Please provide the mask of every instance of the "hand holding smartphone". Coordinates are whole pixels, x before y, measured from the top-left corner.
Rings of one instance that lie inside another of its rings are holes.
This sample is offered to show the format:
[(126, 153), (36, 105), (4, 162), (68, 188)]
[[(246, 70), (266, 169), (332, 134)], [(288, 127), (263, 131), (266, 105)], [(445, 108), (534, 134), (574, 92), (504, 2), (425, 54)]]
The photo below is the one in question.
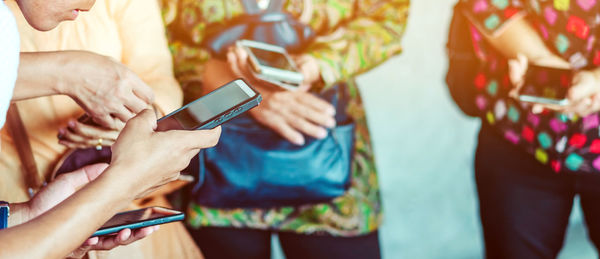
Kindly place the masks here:
[(91, 237), (115, 234), (124, 229), (136, 229), (178, 221), (182, 221), (185, 217), (184, 213), (179, 211), (174, 210), (161, 207), (150, 207), (141, 209), (128, 211), (119, 213), (114, 216), (92, 235)]
[(519, 100), (525, 102), (544, 104), (560, 106), (565, 106), (569, 104), (567, 97), (568, 92), (571, 86), (574, 73), (573, 70), (548, 67), (533, 65), (529, 64), (525, 77), (524, 85), (519, 89)]
[[(172, 130), (182, 130), (211, 129), (220, 125), (258, 105), (262, 99), (260, 94), (242, 80), (238, 79), (228, 83), (204, 96), (167, 115), (158, 120), (157, 125), (157, 130), (161, 131)], [(118, 213), (91, 236), (99, 236), (117, 233), (121, 230), (126, 228), (134, 229), (183, 220), (185, 216), (183, 212), (160, 207), (151, 207), (147, 208)], [(83, 117), (81, 120), (92, 123)]]
[(253, 75), (257, 78), (287, 90), (295, 90), (299, 88), (304, 79), (304, 75), (302, 74), (293, 60), (284, 48), (278, 46), (265, 43), (247, 40), (240, 40), (235, 44), (239, 47), (245, 50), (248, 54), (248, 59)]

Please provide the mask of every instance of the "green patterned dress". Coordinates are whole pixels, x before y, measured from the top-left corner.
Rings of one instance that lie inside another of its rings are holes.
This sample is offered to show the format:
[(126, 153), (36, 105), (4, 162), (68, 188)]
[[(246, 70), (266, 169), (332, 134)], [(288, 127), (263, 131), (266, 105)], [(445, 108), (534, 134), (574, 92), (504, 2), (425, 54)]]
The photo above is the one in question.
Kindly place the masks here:
[[(357, 126), (354, 159), (352, 166), (352, 183), (346, 194), (326, 203), (296, 207), (286, 207), (271, 209), (235, 209), (229, 210), (215, 209), (193, 204), (188, 208), (188, 224), (194, 227), (209, 226), (247, 228), (280, 231), (289, 231), (308, 234), (323, 233), (339, 236), (355, 236), (369, 233), (377, 229), (382, 220), (382, 210), (374, 158), (364, 110), (357, 87), (353, 79), (356, 75), (365, 72), (401, 52), (401, 39), (405, 29), (410, 0), (288, 0), (284, 8), (301, 21), (311, 26), (318, 34), (318, 39), (308, 47), (307, 53), (315, 57), (318, 61), (325, 88), (341, 81), (347, 81), (352, 100), (347, 108), (350, 115), (355, 119)], [(205, 62), (211, 58), (208, 51), (200, 47), (207, 26), (224, 22), (243, 13), (243, 8), (239, 0), (161, 0), (177, 77), (184, 89), (186, 100), (193, 100), (199, 97), (200, 90), (193, 87), (187, 87), (189, 82), (201, 81)]]

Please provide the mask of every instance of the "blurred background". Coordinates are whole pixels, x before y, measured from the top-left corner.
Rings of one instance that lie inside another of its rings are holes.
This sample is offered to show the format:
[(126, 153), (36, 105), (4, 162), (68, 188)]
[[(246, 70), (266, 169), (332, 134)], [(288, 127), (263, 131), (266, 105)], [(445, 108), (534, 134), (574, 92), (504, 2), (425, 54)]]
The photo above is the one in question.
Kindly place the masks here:
[[(413, 0), (407, 29), (403, 42), (405, 52), (359, 78), (365, 102), (380, 175), (379, 181), (384, 201), (384, 225), (380, 230), (383, 258), (483, 258), (481, 232), (473, 173), (473, 158), (477, 134), (480, 124), (478, 119), (466, 117), (454, 104), (447, 91), (444, 80), (447, 64), (445, 50), (448, 28), (455, 0)], [(587, 238), (578, 203), (576, 203), (563, 250), (558, 258), (599, 258)], [(275, 247), (274, 258), (283, 258), (279, 248)]]

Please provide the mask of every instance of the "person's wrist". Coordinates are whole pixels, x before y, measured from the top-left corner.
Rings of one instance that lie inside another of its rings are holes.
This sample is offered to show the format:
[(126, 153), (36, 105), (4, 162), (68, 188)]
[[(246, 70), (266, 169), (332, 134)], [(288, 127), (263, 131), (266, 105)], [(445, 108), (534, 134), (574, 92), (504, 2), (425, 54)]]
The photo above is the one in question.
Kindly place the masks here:
[(65, 51), (56, 58), (60, 58), (59, 66), (56, 67), (57, 71), (55, 71), (55, 74), (58, 75), (57, 80), (54, 87), (54, 91), (58, 94), (61, 94), (69, 96), (73, 98), (75, 94), (72, 88), (81, 84), (78, 81), (82, 79), (81, 70), (82, 66), (86, 66), (88, 62), (80, 62), (81, 56), (76, 53), (82, 53), (84, 52), (72, 51)]
[(8, 218), (8, 227), (12, 227), (26, 222), (30, 220), (36, 216), (32, 215), (30, 207), (29, 202), (24, 202), (22, 203), (10, 203), (9, 205), (10, 211), (10, 215)]
[(529, 59), (529, 63), (534, 64), (539, 66), (543, 66), (556, 68), (567, 69), (572, 69), (571, 64), (567, 61), (555, 55), (550, 53), (551, 54), (542, 55), (535, 57), (533, 57)]
[(113, 161), (110, 165), (97, 179), (99, 183), (107, 185), (106, 189), (107, 188), (111, 190), (111, 194), (116, 192), (119, 200), (126, 201), (125, 205), (132, 201), (136, 198), (139, 187), (139, 182), (126, 179), (123, 177), (131, 174), (126, 172), (133, 172), (135, 169), (128, 165), (130, 163), (124, 163), (120, 161)]

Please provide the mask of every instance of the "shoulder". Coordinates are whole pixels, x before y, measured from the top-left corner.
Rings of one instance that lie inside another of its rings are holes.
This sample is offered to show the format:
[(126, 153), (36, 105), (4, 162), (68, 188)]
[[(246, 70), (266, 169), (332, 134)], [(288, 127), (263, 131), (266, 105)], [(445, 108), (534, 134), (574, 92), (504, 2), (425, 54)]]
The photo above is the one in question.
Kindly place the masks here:
[(11, 11), (7, 7), (3, 1), (0, 1), (0, 27), (3, 35), (0, 39), (0, 57), (2, 57), (2, 62), (0, 62), (0, 128), (4, 123), (4, 116), (11, 98), (17, 75), (20, 48), (19, 50), (20, 41), (16, 21)]
[(2, 28), (3, 33), (3, 37), (0, 37), (0, 56), (5, 57), (7, 62), (0, 62), (0, 72), (13, 66), (15, 71), (18, 65), (19, 49), (20, 44), (19, 35), (17, 26), (16, 21), (12, 13), (5, 4), (4, 1), (0, 1), (0, 28)]

